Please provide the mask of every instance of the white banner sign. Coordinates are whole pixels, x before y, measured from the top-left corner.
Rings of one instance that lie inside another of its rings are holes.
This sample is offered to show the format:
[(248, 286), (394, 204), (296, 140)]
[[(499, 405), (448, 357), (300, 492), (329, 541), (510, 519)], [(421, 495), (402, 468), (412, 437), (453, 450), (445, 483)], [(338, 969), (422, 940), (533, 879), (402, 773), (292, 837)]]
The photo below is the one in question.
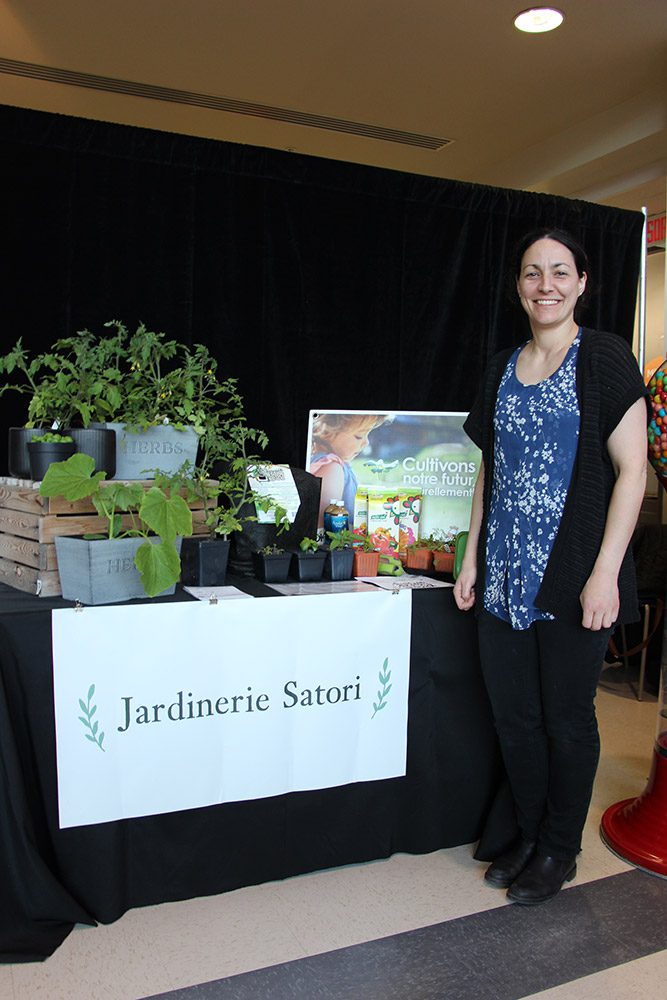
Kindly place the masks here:
[(69, 827), (405, 775), (406, 760), (411, 594), (376, 592), (223, 602), (215, 605), (200, 602), (58, 610), (52, 612), (55, 708), (60, 826)]

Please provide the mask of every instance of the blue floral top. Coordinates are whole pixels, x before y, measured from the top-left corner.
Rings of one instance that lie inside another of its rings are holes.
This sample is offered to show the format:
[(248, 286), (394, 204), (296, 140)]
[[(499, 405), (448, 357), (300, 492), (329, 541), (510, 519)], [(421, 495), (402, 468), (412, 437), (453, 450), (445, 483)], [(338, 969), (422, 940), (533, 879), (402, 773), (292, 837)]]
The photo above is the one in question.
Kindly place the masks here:
[(494, 417), (495, 447), (494, 469), (487, 535), (486, 556), (487, 570), (484, 603), (486, 610), (508, 622), (516, 629), (526, 629), (536, 620), (553, 619), (552, 615), (535, 607), (535, 601), (559, 526), (571, 478), (578, 441), (580, 416), (576, 390), (576, 361), (581, 335), (580, 330), (559, 368), (551, 376), (534, 385), (523, 385), (516, 376), (516, 363), (521, 347), (510, 356), (499, 386)]

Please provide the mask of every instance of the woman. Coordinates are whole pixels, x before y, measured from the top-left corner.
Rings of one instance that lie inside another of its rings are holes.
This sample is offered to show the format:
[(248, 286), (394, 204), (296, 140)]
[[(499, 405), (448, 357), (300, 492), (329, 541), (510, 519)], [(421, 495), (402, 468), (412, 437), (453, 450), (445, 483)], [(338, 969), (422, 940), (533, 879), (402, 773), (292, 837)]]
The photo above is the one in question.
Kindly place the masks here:
[(491, 885), (508, 889), (508, 899), (528, 906), (551, 899), (574, 874), (599, 754), (599, 740), (594, 705), (596, 685), (612, 626), (638, 618), (633, 566), (628, 548), (645, 490), (647, 407), (643, 382), (633, 355), (621, 337), (580, 328), (573, 315), (589, 279), (585, 251), (565, 232), (542, 230), (525, 236), (518, 248), (515, 273), (518, 296), (529, 320), (532, 335), (526, 344), (492, 358), (478, 398), (464, 429), (483, 452), (473, 499), (468, 545), (453, 595), (461, 611), (476, 606), (482, 667), (516, 810), (520, 836), (515, 844), (489, 867), (484, 877)]

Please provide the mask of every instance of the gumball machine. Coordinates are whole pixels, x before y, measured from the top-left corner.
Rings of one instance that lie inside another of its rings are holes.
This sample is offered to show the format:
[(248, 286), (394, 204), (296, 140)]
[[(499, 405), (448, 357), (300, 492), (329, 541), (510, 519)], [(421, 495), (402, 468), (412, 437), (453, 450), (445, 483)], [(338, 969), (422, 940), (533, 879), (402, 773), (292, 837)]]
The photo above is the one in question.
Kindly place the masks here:
[[(664, 620), (656, 734), (650, 775), (644, 792), (636, 798), (621, 801), (609, 807), (603, 815), (601, 823), (601, 837), (612, 852), (637, 867), (656, 875), (667, 878), (667, 616)], [(648, 456), (662, 487), (667, 490), (667, 358), (648, 381), (653, 411), (648, 433)]]
[(645, 790), (639, 797), (618, 802), (607, 809), (603, 815), (601, 823), (601, 838), (612, 852), (631, 864), (652, 874), (667, 878), (667, 619), (665, 619), (663, 638), (660, 685), (656, 734), (651, 769)]

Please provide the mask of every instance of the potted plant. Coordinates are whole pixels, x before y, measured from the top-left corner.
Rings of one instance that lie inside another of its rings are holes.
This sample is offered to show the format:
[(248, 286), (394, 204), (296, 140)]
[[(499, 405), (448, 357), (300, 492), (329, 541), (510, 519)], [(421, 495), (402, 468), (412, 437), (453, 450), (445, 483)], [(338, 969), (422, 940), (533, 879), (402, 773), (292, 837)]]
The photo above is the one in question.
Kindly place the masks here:
[[(156, 483), (183, 490), (188, 500), (197, 499), (203, 503), (208, 534), (184, 539), (182, 549), (182, 582), (188, 585), (211, 586), (224, 584), (229, 556), (231, 534), (242, 530), (245, 523), (258, 520), (256, 510), (273, 511), (279, 532), (288, 526), (286, 511), (270, 498), (255, 493), (249, 486), (247, 470), (257, 466), (258, 459), (247, 454), (248, 443), (252, 440), (264, 446), (265, 434), (243, 426), (236, 427), (233, 436), (214, 437), (210, 427), (206, 435), (208, 449), (204, 454), (203, 465), (192, 468), (186, 462), (174, 477), (158, 477)], [(223, 449), (229, 458), (216, 479), (212, 477), (212, 472)], [(230, 446), (237, 449), (236, 455), (231, 458)], [(216, 424), (216, 434), (221, 434), (221, 427)]]
[(346, 529), (337, 532), (331, 531), (325, 532), (329, 540), (327, 554), (324, 568), (324, 576), (334, 581), (347, 580), (353, 576), (354, 552), (353, 545), (357, 537), (354, 532)]
[(71, 502), (88, 498), (107, 524), (106, 535), (97, 534), (81, 537), (57, 537), (55, 543), (63, 597), (87, 604), (111, 603), (138, 597), (172, 593), (180, 574), (180, 537), (192, 533), (192, 515), (183, 497), (154, 485), (146, 490), (141, 483), (105, 482), (104, 473), (94, 473), (94, 460), (85, 454), (74, 454), (64, 462), (52, 463), (40, 487), (43, 496), (62, 496)]
[(299, 549), (292, 553), (290, 572), (292, 577), (302, 582), (309, 582), (316, 581), (322, 578), (327, 552), (319, 547), (317, 539), (304, 537), (299, 544)]
[[(122, 322), (115, 320), (105, 325), (116, 329), (113, 340), (120, 345), (117, 356), (123, 371), (121, 400), (113, 416), (107, 418), (117, 435), (117, 475), (127, 478), (143, 478), (153, 475), (155, 469), (172, 474), (187, 460), (191, 466), (196, 466), (198, 449), (211, 454), (217, 450), (219, 458), (236, 457), (235, 442), (229, 432), (235, 426), (244, 426), (243, 404), (235, 379), (219, 377), (217, 362), (203, 344), (188, 346), (151, 330), (142, 322), (131, 336)], [(245, 427), (243, 432), (248, 436), (262, 433)], [(221, 438), (227, 438), (227, 447), (220, 448)]]
[(355, 538), (355, 542), (353, 568), (353, 575), (356, 577), (371, 577), (377, 575), (380, 553), (374, 548), (374, 544), (372, 538), (368, 534), (364, 534), (355, 530), (353, 534)]
[(455, 532), (450, 530), (445, 536), (434, 540), (433, 555), (433, 567), (436, 572), (450, 574), (453, 572), (455, 556)]
[(75, 337), (57, 341), (49, 351), (31, 358), (20, 338), (8, 354), (0, 359), (0, 373), (5, 374), (5, 382), (0, 388), (0, 395), (9, 389), (29, 396), (26, 425), (9, 429), (9, 474), (24, 478), (30, 474), (27, 444), (42, 428), (57, 430), (72, 437), (78, 449), (94, 456), (98, 470), (113, 476), (115, 469), (115, 439), (112, 433), (104, 429), (88, 427), (90, 420), (96, 417), (106, 392), (118, 391), (114, 379), (106, 374), (98, 347), (84, 330)]
[(406, 548), (406, 567), (409, 569), (415, 569), (425, 571), (429, 571), (432, 567), (433, 557), (430, 539), (424, 539), (420, 538)]
[[(42, 375), (46, 369), (46, 357), (43, 353), (32, 358), (20, 339), (6, 355), (0, 357), (0, 374), (4, 376), (0, 391), (0, 397), (8, 390), (31, 397), (29, 408), (35, 409), (33, 402), (38, 396), (38, 388)], [(60, 412), (57, 408), (50, 420), (30, 419), (25, 426), (9, 428), (8, 452), (8, 467), (11, 476), (27, 479), (31, 477), (29, 453), (27, 443), (43, 429), (48, 430), (54, 421), (58, 421)], [(44, 406), (48, 405), (44, 399)]]
[(292, 555), (275, 544), (266, 546), (253, 554), (253, 564), (256, 577), (266, 583), (281, 583), (287, 581)]
[(29, 456), (31, 478), (36, 482), (43, 479), (51, 463), (65, 460), (75, 453), (76, 446), (71, 436), (53, 432), (40, 432), (28, 441), (27, 445)]

